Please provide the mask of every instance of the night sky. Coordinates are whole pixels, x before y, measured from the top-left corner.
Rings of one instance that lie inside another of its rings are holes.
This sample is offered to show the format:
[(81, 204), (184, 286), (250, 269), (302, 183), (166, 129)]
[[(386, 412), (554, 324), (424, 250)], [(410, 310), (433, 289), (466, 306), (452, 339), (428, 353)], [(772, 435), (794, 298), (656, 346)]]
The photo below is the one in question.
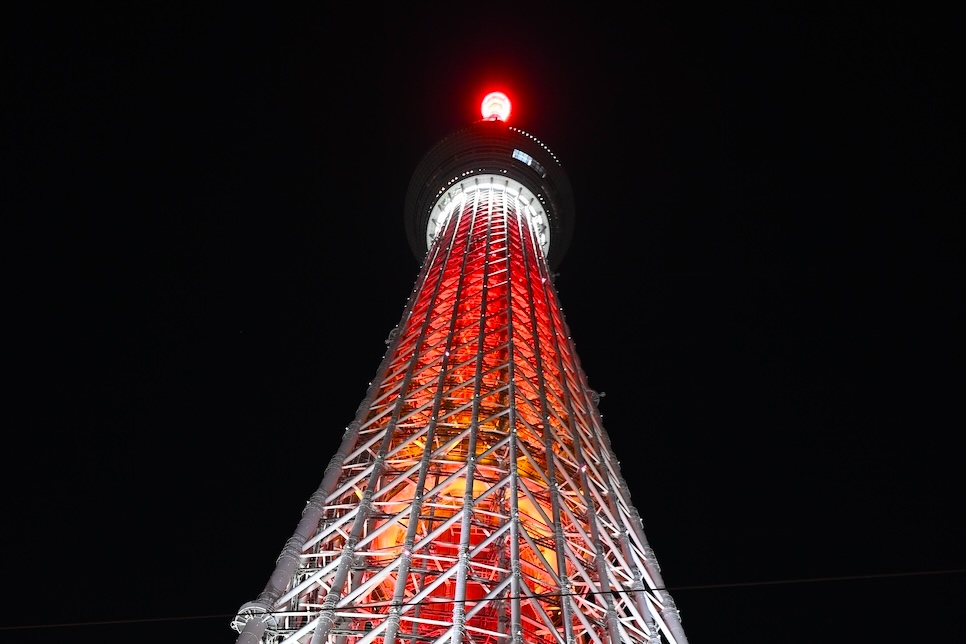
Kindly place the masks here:
[(949, 641), (961, 637), (966, 575), (962, 430), (964, 424), (963, 185), (959, 103), (962, 51), (950, 18), (916, 3), (641, 3), (632, 11), (608, 11), (603, 3), (428, 4), (284, 13), (225, 7), (99, 8), (9, 11), (4, 21), (3, 207), (6, 284), (4, 530), (1, 641), (235, 642), (230, 618), (261, 591), (376, 370), (420, 268), (403, 234), (403, 201), (412, 170), (435, 141), (478, 118), (483, 93), (501, 88), (514, 102), (510, 123), (543, 140), (561, 159), (575, 191), (577, 231), (555, 281), (564, 313), (623, 471), (691, 643)]

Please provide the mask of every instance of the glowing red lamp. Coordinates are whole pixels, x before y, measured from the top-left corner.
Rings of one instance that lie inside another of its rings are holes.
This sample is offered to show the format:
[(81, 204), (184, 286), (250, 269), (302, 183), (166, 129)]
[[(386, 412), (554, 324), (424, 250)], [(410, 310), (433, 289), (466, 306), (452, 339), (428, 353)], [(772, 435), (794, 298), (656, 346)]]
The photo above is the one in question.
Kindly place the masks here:
[(509, 99), (503, 92), (491, 92), (485, 96), (482, 102), (481, 109), (482, 115), (484, 120), (496, 120), (507, 121), (511, 110), (511, 104)]

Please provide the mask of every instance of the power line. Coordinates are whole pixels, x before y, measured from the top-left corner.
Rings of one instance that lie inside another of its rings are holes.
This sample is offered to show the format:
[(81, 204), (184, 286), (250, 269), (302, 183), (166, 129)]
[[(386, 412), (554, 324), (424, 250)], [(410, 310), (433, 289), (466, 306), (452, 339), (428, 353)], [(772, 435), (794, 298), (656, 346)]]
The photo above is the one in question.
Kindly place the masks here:
[[(899, 573), (890, 573), (789, 579), (754, 582), (741, 582), (670, 587), (653, 589), (672, 593), (685, 590), (712, 590), (730, 588), (745, 588), (766, 586), (881, 579), (946, 575), (966, 573), (965, 568), (930, 571)], [(218, 619), (229, 619), (235, 617), (236, 613), (226, 614), (116, 620), (11, 626), (0, 626), (0, 631), (19, 631), (62, 628), (71, 628), (114, 625), (137, 624)], [(518, 597), (522, 599), (539, 599), (547, 597), (556, 597), (577, 596), (578, 593), (542, 593)], [(453, 603), (459, 601), (451, 598), (440, 598), (433, 601), (423, 601), (403, 605), (411, 606), (442, 602)], [(636, 591), (622, 590), (606, 590), (578, 594), (584, 596), (611, 593), (628, 593)], [(460, 600), (464, 602), (476, 600)], [(391, 605), (391, 601), (384, 604)]]
[(877, 579), (954, 574), (965, 573), (966, 569), (947, 569), (949, 570), (928, 571), (901, 573), (889, 573), (862, 575), (834, 576), (828, 577), (805, 578), (752, 582), (742, 582), (684, 586), (677, 586), (665, 590), (676, 592), (683, 590), (698, 590), (780, 585), (840, 581), (847, 581)]
[(106, 620), (86, 622), (74, 622), (51, 624), (42, 624), (15, 626), (0, 626), (0, 631), (35, 630), (46, 629), (86, 627), (97, 626), (152, 623), (217, 619), (222, 619), (235, 616), (233, 615), (215, 614), (213, 615), (169, 617), (134, 619), (114, 620)]

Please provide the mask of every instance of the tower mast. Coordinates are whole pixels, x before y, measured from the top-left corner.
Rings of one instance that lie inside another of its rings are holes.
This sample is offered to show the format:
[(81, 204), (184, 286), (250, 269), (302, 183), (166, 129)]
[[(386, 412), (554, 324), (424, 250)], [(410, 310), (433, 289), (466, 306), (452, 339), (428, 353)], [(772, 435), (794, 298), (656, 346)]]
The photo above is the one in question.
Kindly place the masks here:
[(497, 92), (482, 101), (483, 119), (446, 137), (429, 150), (414, 172), (405, 201), (406, 232), (411, 248), (422, 263), (415, 286), (376, 375), (259, 597), (241, 607), (232, 623), (239, 644), (656, 644), (688, 644), (675, 605), (667, 591), (602, 422), (559, 305), (551, 271), (563, 258), (574, 228), (574, 202), (568, 178), (554, 154), (534, 136), (507, 124), (510, 102)]

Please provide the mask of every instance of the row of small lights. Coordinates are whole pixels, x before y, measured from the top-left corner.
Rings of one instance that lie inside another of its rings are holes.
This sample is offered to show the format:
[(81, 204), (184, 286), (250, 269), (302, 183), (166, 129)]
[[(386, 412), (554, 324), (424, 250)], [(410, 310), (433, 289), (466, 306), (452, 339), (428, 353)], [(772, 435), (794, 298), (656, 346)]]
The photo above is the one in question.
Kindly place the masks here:
[(525, 131), (508, 125), (508, 129), (521, 134), (527, 137), (532, 140), (539, 145), (545, 151), (549, 154), (558, 165), (561, 165), (559, 160), (553, 152), (542, 141)]
[[(474, 174), (478, 171), (482, 172), (484, 170), (482, 168), (477, 170), (469, 170), (462, 173), (461, 175), (455, 176), (442, 188), (436, 193), (435, 199), (437, 199), (450, 187), (456, 182), (469, 175)], [(500, 172), (506, 175), (507, 170), (501, 168)]]
[[(446, 186), (440, 189), (435, 197), (436, 200), (451, 186), (456, 182), (469, 175), (474, 174), (477, 170), (469, 170), (451, 179)], [(545, 208), (546, 204), (543, 194), (541, 193), (536, 195), (537, 198)], [(506, 174), (507, 170), (500, 170), (501, 173)], [(484, 169), (478, 169), (482, 172)]]

